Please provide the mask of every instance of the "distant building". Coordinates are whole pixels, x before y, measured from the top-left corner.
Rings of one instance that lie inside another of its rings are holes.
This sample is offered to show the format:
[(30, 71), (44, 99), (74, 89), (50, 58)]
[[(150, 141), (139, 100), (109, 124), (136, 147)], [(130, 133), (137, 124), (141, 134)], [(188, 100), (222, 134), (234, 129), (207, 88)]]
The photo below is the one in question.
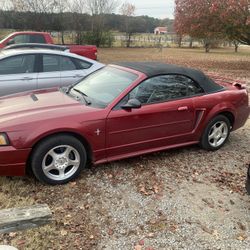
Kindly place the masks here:
[(158, 35), (162, 34), (166, 34), (168, 31), (167, 32), (167, 27), (156, 27), (154, 30), (154, 34)]

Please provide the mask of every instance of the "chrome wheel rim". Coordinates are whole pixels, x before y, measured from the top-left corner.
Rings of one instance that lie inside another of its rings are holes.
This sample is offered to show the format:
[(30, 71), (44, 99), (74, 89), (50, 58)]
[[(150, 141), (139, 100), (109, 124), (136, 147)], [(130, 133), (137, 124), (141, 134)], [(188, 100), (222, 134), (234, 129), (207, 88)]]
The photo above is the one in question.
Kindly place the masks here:
[(229, 129), (226, 123), (227, 122), (221, 121), (217, 122), (211, 127), (211, 128), (209, 132), (208, 139), (210, 145), (215, 148), (220, 146), (224, 143), (228, 136)]
[(77, 150), (73, 147), (68, 145), (59, 145), (48, 151), (44, 157), (42, 163), (42, 169), (45, 175), (52, 180), (61, 181), (65, 180), (69, 178), (76, 173), (80, 165), (80, 155)]

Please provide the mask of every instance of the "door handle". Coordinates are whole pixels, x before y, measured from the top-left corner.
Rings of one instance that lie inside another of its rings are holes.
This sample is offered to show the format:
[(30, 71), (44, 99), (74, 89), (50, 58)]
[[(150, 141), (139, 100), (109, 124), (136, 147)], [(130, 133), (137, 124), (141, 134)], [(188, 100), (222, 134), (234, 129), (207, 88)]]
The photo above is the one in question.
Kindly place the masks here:
[(178, 110), (179, 111), (187, 111), (188, 109), (188, 107), (186, 106), (181, 106), (183, 107), (179, 107)]
[(29, 77), (23, 77), (22, 80), (33, 80), (33, 78)]

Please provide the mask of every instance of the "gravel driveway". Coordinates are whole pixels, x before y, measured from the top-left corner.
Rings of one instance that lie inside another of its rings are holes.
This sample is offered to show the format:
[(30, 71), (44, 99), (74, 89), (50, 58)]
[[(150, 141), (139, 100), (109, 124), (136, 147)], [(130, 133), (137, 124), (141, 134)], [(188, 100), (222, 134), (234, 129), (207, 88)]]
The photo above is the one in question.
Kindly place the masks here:
[(90, 218), (100, 230), (101, 239), (95, 249), (155, 249), (249, 249), (250, 243), (250, 199), (246, 194), (243, 186), (246, 173), (246, 163), (250, 163), (250, 120), (245, 128), (232, 134), (230, 141), (224, 148), (216, 152), (206, 152), (195, 146), (187, 148), (160, 153), (130, 160), (126, 163), (122, 162), (97, 170), (94, 175), (89, 176), (88, 182), (92, 184), (97, 179), (94, 191), (90, 186), (91, 192), (87, 199), (90, 207)]

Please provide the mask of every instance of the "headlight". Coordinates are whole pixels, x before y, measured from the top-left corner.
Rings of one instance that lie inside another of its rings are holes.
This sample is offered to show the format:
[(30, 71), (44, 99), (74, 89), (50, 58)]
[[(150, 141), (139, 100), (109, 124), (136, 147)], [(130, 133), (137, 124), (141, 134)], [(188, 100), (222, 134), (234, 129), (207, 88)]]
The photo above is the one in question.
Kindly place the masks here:
[(0, 133), (0, 146), (5, 146), (9, 145), (9, 141), (6, 134), (4, 133)]

